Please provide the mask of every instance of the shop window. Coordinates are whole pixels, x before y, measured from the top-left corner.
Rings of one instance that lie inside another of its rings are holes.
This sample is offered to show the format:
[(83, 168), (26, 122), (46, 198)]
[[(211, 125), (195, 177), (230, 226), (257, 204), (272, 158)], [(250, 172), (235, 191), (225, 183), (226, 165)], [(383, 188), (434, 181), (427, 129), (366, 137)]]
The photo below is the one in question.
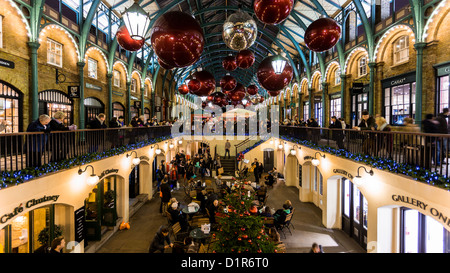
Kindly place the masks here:
[(115, 87), (119, 87), (120, 89), (120, 81), (121, 75), (120, 71), (116, 70), (113, 70), (113, 83)]
[(363, 76), (367, 74), (367, 57), (363, 56), (365, 57), (361, 57), (358, 62), (358, 77), (359, 77)]
[(405, 208), (401, 208), (400, 233), (401, 231), (400, 242), (401, 240), (400, 249), (400, 253), (448, 253), (449, 245), (449, 232), (443, 227), (441, 223), (429, 216), (424, 215), (416, 210)]
[(0, 120), (5, 120), (7, 124), (6, 129), (0, 133), (14, 133), (19, 132), (20, 124), (22, 118), (21, 117), (22, 113), (19, 110), (21, 102), (21, 94), (17, 91), (7, 84), (0, 81)]
[(125, 110), (124, 106), (121, 103), (115, 102), (113, 104), (113, 117), (117, 117), (117, 118), (121, 116), (124, 116), (125, 114)]
[(330, 101), (330, 117), (335, 116), (338, 118), (342, 117), (341, 116), (341, 99), (340, 97), (338, 98), (331, 98)]
[(3, 17), (4, 16), (0, 15), (0, 48), (3, 48)]
[(144, 91), (144, 96), (148, 96), (149, 92), (149, 85), (145, 84)]
[(442, 113), (444, 108), (449, 108), (450, 90), (449, 91), (450, 80), (450, 76), (446, 75), (438, 78), (439, 84), (439, 102), (438, 100), (439, 106), (439, 113)]
[(137, 80), (133, 78), (131, 80), (131, 92), (136, 93), (137, 91)]
[(394, 64), (399, 64), (404, 63), (409, 61), (409, 37), (407, 36), (403, 36), (396, 40), (394, 44)]
[(319, 77), (318, 80), (318, 91), (322, 91), (323, 89), (323, 87), (321, 81), (321, 77)]
[[(50, 207), (49, 206), (40, 208), (33, 211), (33, 220), (32, 224), (33, 236), (33, 252), (41, 247), (47, 247), (51, 245), (50, 238)], [(46, 242), (44, 241), (49, 240)]]
[(73, 124), (73, 103), (72, 99), (67, 96), (64, 92), (57, 90), (46, 90), (39, 92), (39, 114), (46, 114), (53, 118), (54, 113), (61, 111), (65, 113), (64, 124), (67, 126)]
[(335, 85), (339, 85), (341, 84), (340, 69), (336, 69), (334, 74), (335, 76)]
[(97, 71), (98, 63), (95, 59), (89, 58), (88, 59), (88, 77), (90, 78), (97, 79)]
[(29, 213), (26, 213), (16, 217), (11, 223), (11, 247), (12, 253), (29, 253)]
[(320, 127), (321, 126), (323, 125), (322, 114), (322, 102), (321, 98), (317, 97), (315, 102), (314, 105), (314, 116)]
[(402, 85), (394, 86), (389, 88), (385, 88), (384, 103), (385, 101), (385, 117), (387, 121), (391, 124), (396, 125), (402, 125), (404, 118), (408, 117), (415, 118), (415, 83), (408, 83)]
[(62, 44), (59, 43), (51, 39), (47, 39), (47, 63), (53, 65), (60, 67), (62, 67), (62, 54), (63, 48)]
[(309, 119), (309, 102), (304, 102), (303, 107), (303, 118), (305, 122)]

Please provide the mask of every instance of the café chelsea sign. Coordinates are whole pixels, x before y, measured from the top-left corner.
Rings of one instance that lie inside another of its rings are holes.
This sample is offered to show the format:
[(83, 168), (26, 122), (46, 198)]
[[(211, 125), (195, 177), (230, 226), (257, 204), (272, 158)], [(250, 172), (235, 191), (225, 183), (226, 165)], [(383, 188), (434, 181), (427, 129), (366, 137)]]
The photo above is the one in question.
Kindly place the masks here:
[(17, 215), (23, 212), (25, 207), (26, 208), (30, 208), (45, 202), (51, 202), (51, 201), (55, 202), (59, 199), (59, 195), (48, 196), (44, 195), (43, 197), (36, 199), (32, 199), (20, 204), (10, 213), (4, 214), (4, 215), (0, 217), (0, 224), (4, 224), (5, 223)]

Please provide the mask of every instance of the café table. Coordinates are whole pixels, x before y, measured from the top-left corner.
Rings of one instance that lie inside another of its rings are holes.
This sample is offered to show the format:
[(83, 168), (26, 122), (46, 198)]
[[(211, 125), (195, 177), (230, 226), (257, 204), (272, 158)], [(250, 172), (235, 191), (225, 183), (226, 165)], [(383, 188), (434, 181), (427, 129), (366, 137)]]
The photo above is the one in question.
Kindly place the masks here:
[(191, 206), (195, 209), (191, 211), (190, 211), (188, 206), (186, 206), (182, 208), (182, 212), (187, 215), (188, 215), (190, 221), (192, 219), (193, 215), (197, 213), (198, 212), (200, 207), (198, 206)]
[(194, 240), (199, 241), (203, 243), (205, 242), (205, 239), (209, 238), (210, 234), (206, 234), (200, 229), (202, 228), (194, 228), (190, 233), (190, 238), (191, 236)]

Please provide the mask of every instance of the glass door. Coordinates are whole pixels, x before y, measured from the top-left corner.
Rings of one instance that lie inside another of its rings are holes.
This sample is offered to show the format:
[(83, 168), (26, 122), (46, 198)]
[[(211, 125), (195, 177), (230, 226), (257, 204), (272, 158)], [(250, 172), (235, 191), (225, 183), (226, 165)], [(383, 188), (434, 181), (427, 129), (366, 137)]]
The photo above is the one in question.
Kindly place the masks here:
[(362, 111), (367, 110), (368, 110), (368, 93), (362, 93), (360, 94), (356, 94), (352, 96), (352, 117), (351, 115), (352, 121), (352, 127), (354, 126), (358, 126), (359, 122), (361, 121)]
[(107, 226), (116, 226), (117, 214), (116, 206), (117, 208), (116, 193), (116, 176), (111, 176), (103, 179), (103, 191), (102, 202), (103, 206), (102, 211), (102, 225)]
[(342, 203), (342, 229), (348, 234), (363, 247), (366, 248), (367, 246), (367, 229), (368, 209), (368, 205), (367, 201), (356, 186), (347, 179), (343, 178), (342, 181)]
[(450, 253), (449, 231), (444, 228), (442, 224), (430, 216), (426, 216), (416, 210), (403, 207), (401, 208), (400, 229), (400, 253)]

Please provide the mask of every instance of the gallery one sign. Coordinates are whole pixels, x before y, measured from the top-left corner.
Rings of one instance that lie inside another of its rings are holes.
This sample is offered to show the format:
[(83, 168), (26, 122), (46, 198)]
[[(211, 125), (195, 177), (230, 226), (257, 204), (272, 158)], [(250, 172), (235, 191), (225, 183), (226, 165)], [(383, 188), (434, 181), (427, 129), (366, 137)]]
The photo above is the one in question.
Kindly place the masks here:
[(15, 208), (14, 209), (11, 213), (4, 214), (4, 215), (0, 217), (0, 223), (3, 224), (24, 211), (24, 208), (30, 208), (39, 204), (47, 202), (55, 202), (59, 199), (59, 195), (54, 195), (52, 196), (45, 196), (41, 197), (41, 198), (28, 200), (27, 202), (22, 203)]
[(424, 202), (414, 198), (408, 196), (398, 195), (394, 195), (396, 194), (392, 195), (392, 200), (396, 202), (400, 202), (414, 206), (424, 211), (427, 211), (439, 221), (450, 227), (450, 217), (445, 215), (437, 209)]

